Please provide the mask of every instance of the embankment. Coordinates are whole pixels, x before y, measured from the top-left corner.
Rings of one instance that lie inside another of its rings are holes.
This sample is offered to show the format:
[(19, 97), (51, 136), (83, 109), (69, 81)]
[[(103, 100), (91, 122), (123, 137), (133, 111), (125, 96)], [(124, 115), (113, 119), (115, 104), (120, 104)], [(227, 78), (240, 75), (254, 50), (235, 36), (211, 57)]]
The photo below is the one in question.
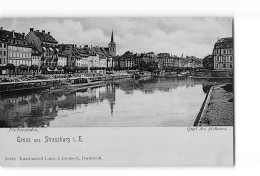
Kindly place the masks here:
[(233, 126), (234, 122), (234, 101), (233, 84), (222, 84), (220, 85), (212, 86), (204, 101), (201, 108), (195, 121), (194, 126)]

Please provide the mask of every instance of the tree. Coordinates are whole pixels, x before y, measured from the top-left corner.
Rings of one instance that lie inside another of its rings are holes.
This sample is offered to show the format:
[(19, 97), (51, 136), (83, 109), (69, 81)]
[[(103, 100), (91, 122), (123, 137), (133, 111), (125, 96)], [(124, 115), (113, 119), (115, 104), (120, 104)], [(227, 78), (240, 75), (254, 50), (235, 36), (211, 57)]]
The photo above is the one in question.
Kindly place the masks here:
[(11, 70), (14, 71), (15, 70), (15, 66), (13, 64), (9, 63), (4, 67), (7, 67), (5, 68), (9, 70), (9, 77), (11, 74)]
[(21, 65), (20, 64), (18, 68), (23, 71), (24, 71), (28, 70), (28, 66), (24, 64)]
[(29, 69), (35, 71), (39, 68), (38, 67), (37, 65), (31, 65)]
[(15, 66), (13, 64), (9, 63), (6, 65), (6, 69), (10, 70), (14, 70), (15, 68)]
[(34, 76), (36, 71), (38, 70), (38, 66), (36, 65), (31, 65), (29, 69), (30, 70), (34, 71), (33, 72), (33, 76)]
[(205, 69), (208, 69), (213, 70), (214, 68), (214, 60), (212, 55), (210, 55), (206, 56), (203, 60), (203, 65)]
[(47, 65), (41, 65), (40, 67), (40, 71), (41, 70), (43, 74), (46, 73), (47, 73)]
[(69, 67), (70, 66), (66, 65), (63, 67), (64, 71), (64, 72), (68, 73), (69, 71)]
[(146, 62), (143, 60), (142, 59), (139, 65), (139, 70), (144, 70), (146, 66)]
[(152, 61), (152, 62), (147, 63), (145, 67), (145, 71), (146, 70), (150, 72), (152, 72), (158, 69), (158, 64), (157, 63)]

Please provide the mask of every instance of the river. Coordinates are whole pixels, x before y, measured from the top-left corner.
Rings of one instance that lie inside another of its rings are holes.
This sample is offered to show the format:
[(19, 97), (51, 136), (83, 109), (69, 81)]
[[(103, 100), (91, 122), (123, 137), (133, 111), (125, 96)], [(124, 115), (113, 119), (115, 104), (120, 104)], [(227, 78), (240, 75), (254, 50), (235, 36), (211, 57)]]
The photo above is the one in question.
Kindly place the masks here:
[(207, 81), (188, 78), (183, 79), (169, 78), (143, 78), (138, 80), (128, 79), (108, 83), (102, 86), (92, 88), (88, 88), (79, 91), (62, 93), (48, 93), (44, 92), (24, 93), (21, 92), (0, 94), (0, 127), (163, 127), (192, 126), (208, 91)]

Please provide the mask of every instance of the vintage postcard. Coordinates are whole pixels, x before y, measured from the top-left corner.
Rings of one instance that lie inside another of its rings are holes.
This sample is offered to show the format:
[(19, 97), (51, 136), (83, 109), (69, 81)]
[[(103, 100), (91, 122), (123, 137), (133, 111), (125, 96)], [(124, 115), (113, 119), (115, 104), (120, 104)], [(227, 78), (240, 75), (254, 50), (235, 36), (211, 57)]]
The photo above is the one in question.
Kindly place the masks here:
[(103, 18), (86, 17), (82, 18), (8, 18), (0, 18), (0, 165), (5, 166), (234, 166), (234, 52), (233, 17), (183, 17)]

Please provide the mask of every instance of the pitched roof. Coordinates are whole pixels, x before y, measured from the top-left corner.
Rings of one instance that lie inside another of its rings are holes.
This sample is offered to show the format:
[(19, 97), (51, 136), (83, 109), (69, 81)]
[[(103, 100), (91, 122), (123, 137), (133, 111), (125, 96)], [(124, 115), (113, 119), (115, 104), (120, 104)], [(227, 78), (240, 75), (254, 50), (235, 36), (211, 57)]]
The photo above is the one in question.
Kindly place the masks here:
[[(16, 45), (23, 46), (28, 45), (29, 47), (28, 43), (24, 37), (24, 34), (19, 33), (11, 31), (3, 30), (1, 28), (0, 33), (0, 41), (4, 42), (8, 42), (9, 45)], [(13, 42), (9, 41), (12, 40), (13, 40)]]
[(59, 44), (58, 46), (62, 51), (66, 51), (65, 50), (68, 46), (72, 46), (72, 44)]
[(76, 48), (78, 53), (79, 53), (80, 56), (84, 57), (88, 57), (88, 52), (83, 48)]
[(55, 43), (59, 43), (48, 33), (37, 31), (33, 31), (36, 36), (40, 38), (41, 41), (46, 42)]
[(214, 48), (222, 49), (223, 48), (233, 48), (233, 37), (229, 37), (227, 38), (222, 38), (217, 41), (214, 46)]

